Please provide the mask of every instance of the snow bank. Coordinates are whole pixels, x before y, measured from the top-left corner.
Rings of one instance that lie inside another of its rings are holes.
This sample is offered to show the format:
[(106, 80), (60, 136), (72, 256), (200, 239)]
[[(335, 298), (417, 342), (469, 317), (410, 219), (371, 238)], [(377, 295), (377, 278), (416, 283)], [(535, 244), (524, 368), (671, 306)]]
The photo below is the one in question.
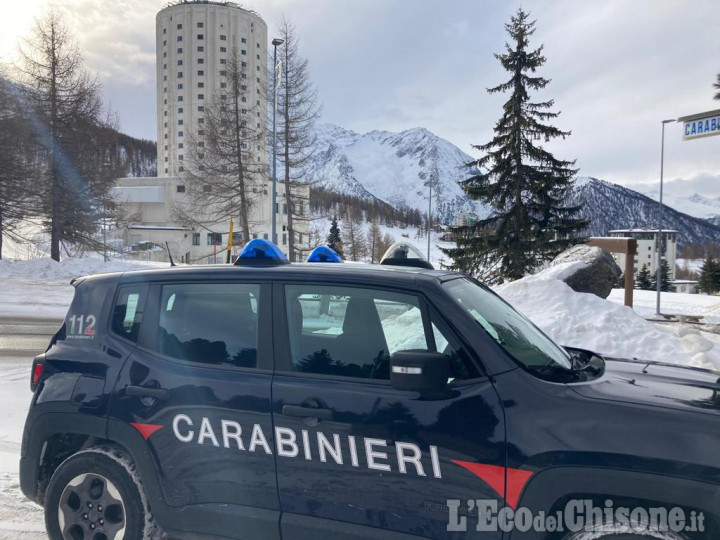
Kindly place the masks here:
[(604, 355), (683, 364), (720, 370), (720, 340), (709, 334), (687, 327), (665, 327), (649, 322), (630, 308), (600, 298), (595, 295), (575, 292), (557, 277), (563, 273), (554, 267), (547, 270), (495, 288), (498, 293), (560, 344), (592, 350)]
[(17, 261), (7, 260), (0, 260), (0, 317), (7, 316), (60, 319), (64, 318), (73, 296), (73, 289), (69, 283), (72, 278), (92, 274), (133, 270), (157, 267), (168, 267), (168, 263), (156, 263), (113, 261), (106, 262), (98, 258), (89, 257), (63, 260), (59, 263), (47, 258)]

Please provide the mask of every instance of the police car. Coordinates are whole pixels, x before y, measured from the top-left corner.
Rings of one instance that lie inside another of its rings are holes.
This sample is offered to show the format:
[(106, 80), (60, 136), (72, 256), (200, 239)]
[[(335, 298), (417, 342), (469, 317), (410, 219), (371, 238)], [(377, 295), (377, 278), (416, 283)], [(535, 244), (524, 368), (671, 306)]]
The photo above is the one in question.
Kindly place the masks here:
[[(233, 265), (178, 268), (98, 275), (73, 280), (75, 295), (64, 324), (32, 366), (31, 387), (34, 393), (23, 436), (20, 477), (23, 494), (45, 507), (47, 533), (51, 539), (133, 540), (168, 535), (173, 538), (315, 539), (408, 538), (629, 538), (613, 526), (597, 534), (598, 519), (578, 532), (489, 528), (474, 510), (479, 503), (492, 507), (554, 516), (571, 500), (591, 500), (604, 510), (608, 501), (627, 506), (675, 508), (705, 516), (702, 537), (719, 537), (720, 473), (717, 414), (720, 407), (718, 374), (703, 370), (601, 357), (591, 352), (560, 347), (488, 288), (465, 275), (432, 269), (412, 248), (397, 245), (378, 266), (345, 263), (327, 247), (317, 249), (306, 264), (289, 264), (279, 248), (267, 242), (253, 239)], [(672, 531), (640, 536), (671, 539), (693, 537), (693, 533)]]

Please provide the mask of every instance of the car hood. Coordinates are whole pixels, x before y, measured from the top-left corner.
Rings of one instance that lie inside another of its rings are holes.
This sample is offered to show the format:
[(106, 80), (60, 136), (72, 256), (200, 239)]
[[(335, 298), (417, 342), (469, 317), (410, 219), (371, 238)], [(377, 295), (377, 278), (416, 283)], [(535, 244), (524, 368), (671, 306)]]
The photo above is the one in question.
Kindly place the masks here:
[(589, 382), (568, 385), (575, 391), (589, 398), (689, 410), (711, 414), (720, 414), (720, 373), (709, 370), (665, 363), (630, 360), (605, 357), (605, 373), (599, 378)]

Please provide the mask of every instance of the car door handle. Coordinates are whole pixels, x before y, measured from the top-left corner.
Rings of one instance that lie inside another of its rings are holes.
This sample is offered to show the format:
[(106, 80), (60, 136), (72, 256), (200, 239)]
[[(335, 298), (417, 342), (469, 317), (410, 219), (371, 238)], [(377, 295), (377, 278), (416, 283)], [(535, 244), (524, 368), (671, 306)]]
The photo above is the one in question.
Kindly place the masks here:
[(140, 386), (126, 386), (125, 391), (126, 396), (145, 397), (149, 397), (154, 398), (160, 400), (166, 400), (169, 398), (169, 394), (168, 390), (160, 388), (152, 388)]
[(306, 407), (294, 405), (284, 405), (282, 408), (282, 414), (293, 417), (310, 418), (316, 418), (320, 420), (331, 420), (333, 417), (333, 411), (330, 409), (322, 408)]

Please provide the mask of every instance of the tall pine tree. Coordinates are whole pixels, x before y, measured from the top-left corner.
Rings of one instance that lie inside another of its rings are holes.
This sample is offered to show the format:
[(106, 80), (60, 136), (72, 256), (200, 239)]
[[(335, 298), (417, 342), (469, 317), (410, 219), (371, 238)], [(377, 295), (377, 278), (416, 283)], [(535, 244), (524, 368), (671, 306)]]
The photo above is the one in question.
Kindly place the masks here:
[(720, 263), (712, 257), (708, 255), (705, 260), (702, 268), (701, 269), (698, 284), (700, 291), (706, 294), (714, 294), (720, 290)]
[(637, 275), (636, 282), (638, 287), (642, 290), (652, 290), (652, 283), (651, 279), (650, 272), (646, 264), (643, 265)]
[[(660, 271), (661, 281), (661, 291), (666, 292), (670, 290), (671, 271), (668, 263), (664, 258), (661, 263)], [(657, 290), (657, 269), (655, 273), (654, 271), (651, 276), (651, 290)]]
[(338, 226), (337, 217), (335, 214), (332, 219), (331, 224), (330, 230), (327, 239), (327, 245), (342, 257), (344, 258), (342, 240), (339, 227)]
[(489, 143), (473, 146), (485, 155), (472, 165), (479, 173), (460, 183), (470, 197), (492, 207), (492, 215), (471, 225), (454, 228), (458, 246), (444, 251), (454, 260), (455, 269), (481, 276), (488, 281), (497, 283), (520, 278), (536, 269), (545, 261), (551, 259), (571, 244), (579, 242), (577, 236), (587, 225), (587, 221), (576, 217), (581, 206), (565, 206), (564, 200), (575, 173), (574, 162), (557, 159), (539, 144), (539, 139), (547, 142), (559, 137), (564, 138), (571, 134), (545, 123), (560, 114), (551, 110), (555, 101), (530, 101), (529, 91), (541, 90), (549, 83), (548, 79), (532, 75), (547, 61), (542, 53), (543, 47), (530, 51), (528, 39), (535, 31), (535, 22), (528, 19), (528, 15), (520, 8), (506, 27), (513, 45), (507, 44), (505, 53), (494, 55), (511, 75), (508, 81), (488, 90), (489, 93), (509, 92), (510, 96), (494, 129), (495, 135)]

